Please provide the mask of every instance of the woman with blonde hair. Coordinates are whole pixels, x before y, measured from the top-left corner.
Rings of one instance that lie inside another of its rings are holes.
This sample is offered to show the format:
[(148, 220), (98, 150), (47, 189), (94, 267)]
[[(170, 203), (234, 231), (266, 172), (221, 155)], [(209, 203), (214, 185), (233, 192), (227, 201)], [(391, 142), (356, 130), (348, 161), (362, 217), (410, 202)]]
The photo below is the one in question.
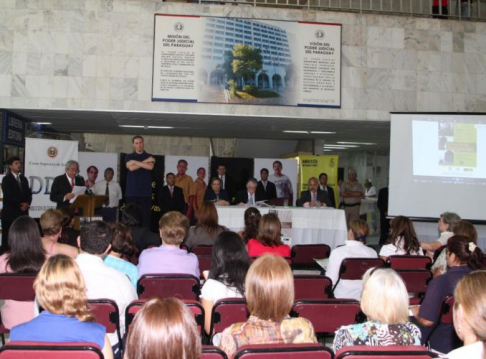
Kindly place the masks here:
[[(347, 237), (345, 244), (331, 251), (331, 253), (326, 271), (326, 275), (335, 283), (338, 281), (341, 264), (345, 258), (377, 258), (377, 254), (375, 250), (366, 246), (364, 243), (369, 232), (369, 226), (364, 220), (354, 220), (350, 222)], [(362, 287), (362, 280), (340, 280), (334, 291), (335, 298), (345, 298), (359, 300), (361, 295)]]
[(34, 283), (34, 287), (38, 303), (44, 310), (39, 316), (26, 323), (13, 327), (10, 334), (10, 341), (68, 342), (87, 342), (97, 344), (102, 350), (105, 359), (113, 358), (111, 345), (106, 335), (106, 328), (99, 324), (95, 323), (87, 303), (85, 282), (77, 264), (73, 259), (65, 255), (57, 255), (49, 258), (41, 269)]
[(363, 290), (360, 305), (368, 320), (364, 323), (344, 326), (337, 330), (334, 340), (334, 351), (336, 352), (343, 347), (358, 345), (380, 346), (397, 345), (421, 345), (421, 334), (419, 328), (414, 324), (410, 323), (408, 310), (409, 300), (407, 291), (404, 283), (400, 276), (392, 269), (386, 268), (370, 268), (363, 277)]
[(283, 258), (270, 254), (265, 254), (259, 258), (251, 265), (246, 277), (245, 284), (247, 304), (250, 316), (247, 322), (234, 324), (223, 331), (220, 347), (227, 354), (229, 358), (233, 358), (235, 354), (241, 346), (254, 344), (303, 343), (317, 343), (316, 338), (312, 324), (306, 318), (290, 318), (289, 313), (294, 303), (294, 281), (292, 272), (289, 265)]
[(226, 230), (226, 228), (218, 224), (218, 214), (215, 205), (211, 202), (206, 202), (202, 203), (198, 210), (197, 215), (198, 221), (196, 226), (190, 227), (184, 242), (185, 245), (190, 248), (197, 245), (213, 245), (216, 238), (219, 234)]
[(43, 236), (42, 238), (42, 242), (48, 257), (59, 254), (63, 254), (75, 259), (79, 253), (79, 249), (75, 247), (62, 243), (58, 243), (58, 240), (61, 236), (64, 217), (61, 211), (52, 209), (49, 209), (40, 216), (40, 224)]
[(390, 221), (390, 234), (387, 242), (381, 249), (379, 255), (383, 260), (387, 260), (388, 256), (395, 255), (423, 255), (423, 252), (421, 248), (412, 222), (408, 217), (402, 216), (397, 216)]
[(459, 281), (454, 293), (454, 328), (459, 338), (464, 342), (464, 346), (449, 353), (447, 357), (450, 359), (457, 359), (468, 358), (473, 359), (478, 358), (482, 359), (486, 357), (486, 295), (486, 271), (482, 270), (473, 272), (465, 276)]
[(247, 245), (249, 257), (255, 257), (267, 253), (271, 253), (280, 256), (287, 257), (291, 257), (291, 251), (289, 246), (284, 244), (281, 239), (281, 223), (277, 215), (273, 213), (263, 215), (259, 223), (259, 229), (257, 237), (249, 240)]
[(202, 357), (201, 340), (195, 320), (190, 312), (181, 301), (175, 298), (157, 298), (159, 297), (148, 300), (136, 315), (131, 329), (128, 335), (124, 359), (198, 359)]

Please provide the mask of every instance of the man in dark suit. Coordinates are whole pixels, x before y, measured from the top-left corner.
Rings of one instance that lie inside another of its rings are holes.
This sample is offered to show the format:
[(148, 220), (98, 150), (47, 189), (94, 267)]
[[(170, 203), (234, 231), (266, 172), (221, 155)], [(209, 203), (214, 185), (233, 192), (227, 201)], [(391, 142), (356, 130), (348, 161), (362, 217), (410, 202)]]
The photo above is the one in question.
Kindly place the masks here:
[(328, 177), (326, 173), (321, 173), (319, 176), (319, 189), (326, 192), (332, 205), (332, 207), (336, 208), (335, 194), (333, 188), (327, 185)]
[(66, 163), (65, 174), (56, 177), (53, 182), (51, 189), (50, 196), (50, 200), (57, 203), (56, 209), (63, 207), (70, 207), (70, 200), (76, 196), (72, 191), (75, 186), (85, 186), (84, 179), (80, 176), (76, 176), (79, 171), (79, 165), (77, 161), (71, 160)]
[(380, 230), (381, 232), (379, 244), (382, 245), (386, 242), (389, 233), (390, 227), (390, 221), (391, 220), (387, 219), (388, 213), (388, 202), (389, 190), (388, 186), (379, 190), (377, 205), (380, 212)]
[(17, 218), (23, 215), (29, 215), (29, 208), (32, 201), (32, 193), (27, 181), (26, 177), (20, 174), (21, 168), (21, 162), (19, 157), (11, 157), (7, 162), (9, 170), (8, 174), (2, 179), (3, 203), (3, 207), (1, 219), (2, 225), (2, 242), (0, 251), (3, 253), (8, 250), (8, 234), (10, 227), (15, 220)]
[(256, 192), (256, 200), (259, 201), (267, 200), (267, 201), (272, 199), (277, 198), (276, 185), (272, 182), (268, 181), (268, 177), (269, 173), (268, 169), (262, 168), (260, 171), (260, 176), (262, 180), (258, 181)]
[(248, 204), (252, 206), (256, 205), (256, 193), (257, 183), (256, 179), (252, 178), (247, 182), (246, 186), (246, 190), (241, 190), (237, 192), (236, 197), (235, 203), (238, 205), (243, 205)]
[(177, 211), (184, 214), (188, 211), (184, 211), (186, 204), (184, 198), (184, 193), (182, 188), (175, 186), (175, 177), (174, 173), (167, 173), (166, 178), (166, 183), (168, 184), (162, 187), (159, 196), (159, 203), (161, 210), (161, 216), (170, 211)]
[(234, 180), (229, 176), (226, 173), (227, 170), (225, 165), (224, 164), (220, 164), (217, 168), (217, 177), (220, 179), (221, 183), (221, 189), (225, 190), (226, 193), (231, 203), (234, 196), (235, 196), (236, 190), (236, 186)]
[(308, 184), (308, 191), (301, 191), (301, 198), (297, 202), (297, 206), (302, 207), (322, 207), (324, 206), (333, 207), (327, 194), (327, 192), (319, 190), (319, 183), (316, 177), (310, 177)]

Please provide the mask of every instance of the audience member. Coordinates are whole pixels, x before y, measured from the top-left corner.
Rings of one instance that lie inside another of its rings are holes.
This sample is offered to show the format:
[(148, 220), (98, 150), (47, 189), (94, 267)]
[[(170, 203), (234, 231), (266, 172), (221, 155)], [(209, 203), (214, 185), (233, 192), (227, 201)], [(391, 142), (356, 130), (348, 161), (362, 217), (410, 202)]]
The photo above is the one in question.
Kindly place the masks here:
[(256, 205), (256, 190), (258, 183), (256, 179), (252, 178), (247, 181), (246, 185), (246, 189), (238, 191), (236, 195), (235, 204), (240, 205), (247, 205), (252, 206)]
[(197, 177), (193, 184), (193, 192), (195, 197), (193, 203), (193, 209), (196, 217), (197, 219), (197, 214), (198, 210), (202, 205), (207, 185), (205, 181), (206, 177), (206, 169), (202, 167), (200, 167), (197, 171)]
[[(210, 328), (212, 308), (217, 301), (225, 298), (240, 298), (244, 297), (245, 291), (244, 283), (246, 274), (250, 265), (250, 261), (244, 240), (233, 232), (223, 232), (216, 238), (212, 254), (211, 266), (208, 277), (202, 288), (201, 295), (201, 302), (205, 311), (205, 331), (209, 334)], [(219, 345), (219, 338), (214, 337), (212, 341), (214, 345)]]
[(268, 254), (256, 260), (250, 267), (245, 280), (246, 296), (250, 316), (247, 322), (234, 324), (223, 331), (220, 347), (227, 354), (229, 358), (233, 358), (238, 349), (242, 346), (256, 344), (272, 344), (285, 343), (289, 344), (306, 343), (317, 343), (316, 338), (312, 324), (306, 318), (290, 318), (288, 315), (294, 303), (294, 279), (290, 267), (284, 259), (274, 255)]
[(472, 359), (476, 358), (481, 359), (485, 359), (486, 327), (486, 270), (473, 272), (463, 277), (458, 283), (454, 293), (454, 328), (459, 338), (464, 342), (464, 346), (451, 352), (446, 356), (450, 359), (461, 359), (468, 358)]
[(381, 249), (379, 253), (380, 258), (386, 261), (389, 256), (394, 255), (423, 255), (423, 252), (421, 248), (412, 222), (408, 217), (402, 216), (397, 216), (391, 220), (390, 225), (391, 230), (387, 242)]
[(159, 204), (161, 211), (162, 216), (166, 213), (172, 211), (177, 211), (184, 214), (187, 209), (186, 202), (185, 202), (183, 189), (175, 185), (175, 177), (173, 173), (167, 173), (166, 178), (166, 185), (161, 188), (159, 196)]
[(210, 181), (210, 187), (207, 188), (204, 197), (204, 201), (211, 201), (220, 206), (227, 206), (230, 204), (230, 200), (225, 190), (221, 188), (221, 181), (218, 177), (213, 177)]
[(189, 309), (179, 300), (175, 298), (160, 298), (156, 297), (147, 301), (136, 315), (130, 331), (127, 337), (127, 341), (124, 359), (200, 359), (202, 354), (201, 341), (200, 335), (197, 330), (197, 326)]
[(244, 220), (245, 226), (244, 230), (237, 233), (244, 239), (246, 243), (253, 238), (257, 238), (258, 235), (259, 223), (262, 217), (259, 211), (256, 207), (250, 207), (245, 210), (244, 215)]
[[(377, 258), (377, 254), (375, 250), (366, 246), (364, 243), (369, 232), (369, 226), (364, 220), (354, 220), (350, 222), (347, 237), (345, 244), (332, 250), (330, 256), (326, 271), (326, 275), (331, 279), (333, 284), (336, 284), (338, 280), (342, 261), (346, 258)], [(359, 300), (361, 296), (362, 286), (362, 280), (340, 280), (334, 291), (334, 296), (337, 298), (346, 298)]]
[[(448, 252), (447, 261), (450, 268), (446, 273), (433, 279), (429, 284), (424, 298), (419, 308), (413, 308), (413, 312), (420, 326), (422, 333), (422, 338), (425, 340), (432, 326), (438, 321), (441, 304), (445, 298), (453, 293), (458, 281), (473, 270), (482, 268), (482, 252), (470, 239), (464, 236), (455, 235), (448, 239), (447, 248)], [(457, 340), (454, 336), (454, 328), (448, 324), (439, 324), (431, 339), (431, 347), (439, 352), (446, 353), (455, 348)]]
[(113, 181), (114, 174), (114, 170), (109, 167), (104, 170), (104, 179), (96, 183), (94, 187), (94, 193), (97, 195), (104, 195), (108, 196), (108, 200), (106, 200), (101, 208), (97, 210), (97, 214), (101, 215), (104, 221), (109, 222), (116, 222), (117, 218), (117, 214), (119, 203), (122, 198), (122, 191), (120, 186), (117, 182)]
[(197, 225), (189, 228), (184, 244), (190, 248), (197, 245), (213, 245), (216, 237), (226, 229), (218, 224), (218, 214), (216, 208), (212, 202), (203, 202), (198, 211), (198, 220)]
[(187, 160), (182, 159), (178, 161), (177, 168), (177, 174), (174, 178), (174, 184), (178, 187), (182, 189), (184, 198), (184, 203), (189, 203), (189, 199), (192, 194), (193, 181), (191, 176), (187, 175), (186, 173), (188, 166)]
[(136, 291), (138, 276), (138, 268), (128, 260), (135, 254), (136, 248), (133, 242), (130, 228), (122, 223), (109, 223), (113, 238), (110, 251), (104, 259), (104, 263), (108, 266), (117, 270), (126, 275), (130, 280)]
[[(126, 275), (104, 264), (103, 259), (106, 254), (110, 251), (112, 240), (112, 232), (107, 223), (99, 221), (93, 221), (83, 225), (78, 242), (81, 252), (76, 259), (84, 278), (86, 285), (88, 299), (94, 299), (107, 298), (115, 301), (119, 310), (121, 335), (124, 336), (125, 310), (128, 304), (137, 298), (137, 294), (130, 281)], [(120, 344), (116, 333), (109, 333), (108, 337), (114, 350), (115, 356), (119, 355)]]
[[(475, 244), (477, 244), (477, 232), (473, 225), (467, 221), (461, 220), (456, 222), (454, 226), (454, 235), (462, 235), (468, 237)], [(437, 257), (431, 268), (431, 270), (435, 277), (444, 274), (447, 270), (447, 250), (448, 249), (444, 248)]]
[(455, 213), (451, 212), (445, 212), (440, 215), (440, 218), (438, 224), (438, 229), (440, 233), (440, 237), (436, 241), (432, 242), (421, 242), (421, 249), (428, 251), (433, 251), (437, 250), (442, 246), (448, 245), (447, 244), (448, 239), (454, 235), (454, 227), (455, 223), (461, 220), (460, 216)]
[(328, 175), (325, 173), (321, 173), (319, 176), (319, 190), (321, 191), (325, 191), (327, 194), (331, 203), (331, 207), (335, 208), (336, 206), (335, 194), (333, 188), (327, 185), (328, 181)]
[[(31, 218), (27, 216), (19, 216), (12, 224), (10, 228), (9, 237), (10, 246), (9, 251), (0, 256), (0, 273), (24, 273), (37, 274), (44, 263), (46, 256), (46, 252), (42, 244), (38, 227), (35, 221)], [(34, 316), (34, 301), (26, 302), (6, 300), (0, 311), (2, 323), (5, 328), (9, 329), (17, 325), (31, 320)]]
[(156, 234), (150, 231), (148, 228), (141, 226), (142, 220), (142, 212), (139, 206), (135, 204), (128, 204), (124, 209), (122, 213), (122, 223), (130, 227), (132, 233), (132, 237), (135, 244), (140, 252), (147, 248), (151, 246), (159, 246), (161, 243), (160, 237)]
[(359, 219), (359, 215), (361, 200), (363, 196), (363, 188), (361, 184), (357, 181), (357, 177), (356, 170), (351, 167), (348, 171), (348, 181), (343, 183), (341, 186), (341, 196), (343, 201), (347, 224), (349, 225), (351, 221)]
[(8, 235), (9, 229), (15, 219), (21, 216), (29, 216), (29, 208), (32, 201), (32, 193), (26, 177), (21, 174), (22, 165), (19, 157), (12, 157), (7, 160), (8, 172), (3, 178), (2, 183), (3, 207), (1, 216), (2, 242), (0, 250), (0, 253), (5, 253), (8, 249)]
[(409, 322), (408, 308), (409, 300), (407, 290), (402, 279), (392, 268), (370, 268), (363, 277), (363, 290), (360, 305), (363, 312), (367, 317), (367, 321), (363, 323), (344, 326), (337, 330), (334, 339), (334, 351), (336, 352), (344, 347), (359, 345), (378, 346), (401, 345), (421, 345), (421, 332), (417, 326)]
[(62, 243), (58, 243), (58, 239), (60, 238), (62, 231), (63, 215), (61, 211), (52, 209), (49, 209), (40, 216), (40, 226), (43, 234), (42, 241), (43, 245), (48, 257), (58, 254), (63, 254), (75, 259), (79, 252), (78, 248)]
[(267, 253), (271, 253), (279, 256), (290, 257), (291, 253), (290, 247), (282, 242), (281, 235), (281, 223), (277, 215), (269, 212), (262, 217), (259, 223), (259, 231), (257, 237), (249, 240), (247, 245), (248, 247), (248, 252), (251, 257), (255, 257)]
[(77, 264), (72, 258), (64, 255), (57, 255), (49, 258), (40, 271), (34, 283), (37, 301), (44, 310), (35, 318), (26, 323), (18, 325), (11, 330), (10, 341), (59, 342), (87, 342), (97, 344), (102, 350), (105, 359), (113, 358), (113, 354), (109, 339), (106, 334), (106, 328), (100, 324), (95, 323), (87, 302), (85, 282)]
[(58, 241), (60, 243), (66, 244), (76, 248), (78, 248), (77, 243), (77, 238), (79, 235), (79, 230), (74, 229), (74, 217), (75, 215), (73, 210), (69, 207), (63, 207), (58, 210), (62, 213), (63, 218), (61, 223), (62, 229), (61, 235)]
[(159, 232), (163, 244), (159, 247), (146, 249), (141, 253), (138, 266), (139, 278), (145, 274), (160, 273), (177, 273), (195, 275), (198, 279), (200, 275), (198, 260), (196, 255), (192, 253), (188, 253), (185, 249), (181, 249), (180, 245), (185, 237), (189, 227), (189, 220), (185, 216), (178, 212), (173, 211), (165, 214), (159, 221)]
[(276, 185), (272, 182), (268, 181), (269, 172), (267, 168), (262, 168), (260, 171), (260, 176), (262, 180), (258, 181), (256, 192), (256, 201), (269, 201), (273, 199), (277, 198)]

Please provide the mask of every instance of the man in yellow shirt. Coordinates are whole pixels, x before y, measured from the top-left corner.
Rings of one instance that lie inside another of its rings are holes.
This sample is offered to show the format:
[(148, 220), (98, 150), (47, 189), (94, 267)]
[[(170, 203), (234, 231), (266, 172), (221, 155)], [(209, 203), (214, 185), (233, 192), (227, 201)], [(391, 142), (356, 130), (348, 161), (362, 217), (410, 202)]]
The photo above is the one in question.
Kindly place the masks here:
[(183, 159), (178, 161), (177, 168), (177, 174), (175, 178), (175, 186), (179, 187), (183, 190), (185, 203), (189, 205), (189, 200), (192, 195), (193, 186), (193, 182), (192, 177), (186, 174), (187, 169), (188, 165), (187, 161)]

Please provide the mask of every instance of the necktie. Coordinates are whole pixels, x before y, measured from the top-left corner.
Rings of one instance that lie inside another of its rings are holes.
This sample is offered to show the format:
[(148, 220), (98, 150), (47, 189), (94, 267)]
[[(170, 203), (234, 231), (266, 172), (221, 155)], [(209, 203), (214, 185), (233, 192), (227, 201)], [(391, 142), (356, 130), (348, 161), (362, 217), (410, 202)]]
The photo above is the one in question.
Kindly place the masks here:
[(222, 188), (225, 189), (224, 176), (220, 176), (220, 179), (222, 184)]
[(16, 179), (21, 191), (22, 191), (22, 186), (20, 178), (20, 174), (16, 176)]
[(109, 201), (109, 182), (106, 183), (105, 196), (108, 196), (108, 197), (105, 201), (104, 204), (107, 208), (109, 204)]
[(253, 195), (250, 195), (250, 202), (249, 200), (250, 204), (250, 205), (254, 205), (254, 202)]
[(170, 192), (171, 197), (173, 197), (173, 189), (174, 188), (170, 187), (169, 186)]
[(264, 189), (266, 192), (266, 188), (267, 182), (263, 182)]
[(311, 201), (316, 201), (316, 193), (314, 192), (313, 191)]
[(71, 178), (71, 189), (73, 189), (75, 185), (74, 178)]

